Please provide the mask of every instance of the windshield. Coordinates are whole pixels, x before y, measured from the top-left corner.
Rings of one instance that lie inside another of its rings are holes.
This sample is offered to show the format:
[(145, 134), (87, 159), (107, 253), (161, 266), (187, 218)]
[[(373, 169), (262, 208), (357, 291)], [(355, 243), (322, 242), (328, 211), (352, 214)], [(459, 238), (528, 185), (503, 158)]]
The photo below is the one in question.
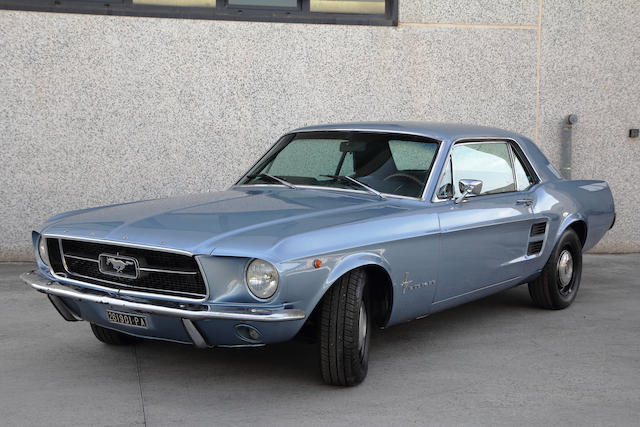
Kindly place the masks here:
[[(438, 142), (417, 136), (381, 133), (353, 132), (312, 132), (287, 135), (240, 180), (239, 184), (283, 184), (277, 182), (274, 177), (296, 186), (318, 186), (366, 191), (362, 184), (384, 194), (419, 198), (422, 194), (433, 164), (438, 147)], [(340, 179), (346, 176), (354, 179)]]

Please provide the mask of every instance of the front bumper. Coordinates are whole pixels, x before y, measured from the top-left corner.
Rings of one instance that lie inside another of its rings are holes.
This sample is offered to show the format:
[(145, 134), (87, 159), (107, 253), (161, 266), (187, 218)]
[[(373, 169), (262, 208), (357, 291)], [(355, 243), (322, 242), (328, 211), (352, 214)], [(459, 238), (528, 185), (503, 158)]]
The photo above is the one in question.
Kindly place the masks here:
[(194, 322), (205, 324), (212, 323), (206, 321), (227, 321), (247, 323), (266, 323), (300, 321), (306, 318), (306, 314), (302, 310), (285, 308), (279, 309), (244, 307), (213, 307), (209, 305), (188, 305), (172, 306), (136, 301), (130, 299), (118, 298), (116, 290), (112, 296), (86, 289), (66, 285), (43, 277), (37, 270), (20, 275), (21, 279), (36, 290), (49, 295), (50, 300), (62, 316), (67, 320), (80, 320), (80, 318), (64, 301), (84, 303), (92, 305), (103, 305), (132, 312), (148, 314), (168, 318), (180, 319), (186, 332), (195, 346), (202, 347), (209, 347), (208, 342)]

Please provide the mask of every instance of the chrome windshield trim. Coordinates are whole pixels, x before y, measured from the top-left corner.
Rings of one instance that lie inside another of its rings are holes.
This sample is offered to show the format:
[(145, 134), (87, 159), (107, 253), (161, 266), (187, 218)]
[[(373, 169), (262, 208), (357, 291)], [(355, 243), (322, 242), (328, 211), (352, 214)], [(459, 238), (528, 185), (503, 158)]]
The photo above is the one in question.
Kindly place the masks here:
[[(300, 189), (323, 190), (346, 192), (352, 193), (356, 193), (371, 196), (375, 195), (371, 192), (349, 188), (341, 188), (321, 186), (305, 185), (296, 185), (296, 188)], [(244, 187), (253, 187), (257, 186), (264, 187), (274, 187), (282, 188), (282, 185), (276, 184), (234, 184), (229, 188)], [(421, 201), (421, 198), (406, 196), (392, 194), (386, 193), (379, 193), (388, 198), (394, 198), (399, 199)]]
[(415, 136), (418, 137), (432, 139), (435, 141), (440, 139), (431, 135), (418, 133), (414, 131), (398, 129), (371, 129), (364, 127), (352, 126), (354, 127), (333, 127), (327, 128), (305, 129), (300, 129), (294, 130), (284, 135), (307, 133), (330, 132), (356, 132), (369, 133), (392, 134)]
[(252, 176), (246, 175), (251, 179), (252, 179), (264, 177), (274, 180), (287, 187), (291, 189), (296, 189), (295, 185), (283, 179), (273, 175), (266, 173), (261, 173), (254, 176)]
[(382, 193), (354, 178), (347, 175), (320, 175), (323, 177), (328, 177), (333, 179), (337, 181), (341, 180), (345, 180), (355, 184), (363, 188), (368, 192), (375, 195), (381, 199), (387, 199)]
[(36, 271), (21, 274), (20, 279), (30, 286), (43, 293), (85, 302), (102, 304), (137, 312), (193, 320), (211, 320), (215, 319), (240, 321), (269, 322), (292, 321), (305, 319), (306, 315), (302, 310), (296, 309), (275, 308), (229, 307), (220, 307), (212, 308), (207, 306), (208, 310), (190, 310), (147, 303), (130, 301), (107, 295), (100, 295), (78, 291), (62, 284), (45, 278)]
[[(434, 174), (434, 168), (437, 162), (442, 151), (442, 147), (446, 141), (442, 140), (438, 140), (438, 147), (433, 159), (430, 171), (421, 196), (419, 200), (423, 201), (423, 202), (427, 201), (426, 196), (433, 179)], [(437, 187), (437, 183), (435, 186)]]

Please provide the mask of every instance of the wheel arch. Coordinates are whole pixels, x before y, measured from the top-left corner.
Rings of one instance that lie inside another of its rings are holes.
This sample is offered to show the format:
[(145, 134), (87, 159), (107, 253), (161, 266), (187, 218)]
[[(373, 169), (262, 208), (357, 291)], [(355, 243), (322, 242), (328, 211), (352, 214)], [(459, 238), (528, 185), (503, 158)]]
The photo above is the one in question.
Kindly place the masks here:
[(555, 239), (554, 246), (555, 248), (555, 245), (566, 230), (571, 229), (577, 234), (580, 240), (582, 248), (584, 248), (587, 241), (588, 230), (588, 226), (585, 218), (580, 215), (575, 215), (565, 219), (559, 229)]
[(324, 283), (322, 291), (315, 303), (312, 314), (309, 318), (315, 317), (326, 293), (335, 283), (339, 278), (352, 271), (358, 269), (362, 269), (366, 272), (370, 287), (373, 316), (376, 326), (383, 327), (387, 325), (392, 311), (393, 303), (393, 285), (389, 271), (390, 267), (387, 261), (379, 255), (374, 253), (362, 253), (348, 256), (343, 259), (334, 267)]
[(587, 236), (587, 223), (583, 220), (576, 220), (568, 225), (565, 229), (573, 229), (579, 237), (582, 247), (584, 247), (586, 242)]

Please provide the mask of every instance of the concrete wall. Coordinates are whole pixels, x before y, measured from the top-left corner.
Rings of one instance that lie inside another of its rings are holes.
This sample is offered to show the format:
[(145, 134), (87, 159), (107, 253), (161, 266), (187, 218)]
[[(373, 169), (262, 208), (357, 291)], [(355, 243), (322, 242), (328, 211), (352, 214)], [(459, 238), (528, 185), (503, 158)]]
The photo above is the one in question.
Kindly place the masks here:
[(503, 0), (448, 1), (400, 0), (399, 27), (372, 27), (182, 20), (0, 11), (0, 246), (0, 260), (32, 259), (29, 231), (48, 216), (62, 211), (110, 203), (227, 188), (285, 131), (302, 125), (345, 120), (430, 120), (471, 122), (507, 128), (534, 138), (557, 165), (560, 122), (570, 112), (581, 118), (575, 132), (574, 177), (608, 179), (617, 201), (618, 223), (595, 251), (640, 251), (640, 232), (633, 225), (640, 197), (631, 182), (639, 177), (640, 141), (626, 138), (627, 128), (640, 126), (639, 87), (632, 81), (640, 72), (639, 2)]

